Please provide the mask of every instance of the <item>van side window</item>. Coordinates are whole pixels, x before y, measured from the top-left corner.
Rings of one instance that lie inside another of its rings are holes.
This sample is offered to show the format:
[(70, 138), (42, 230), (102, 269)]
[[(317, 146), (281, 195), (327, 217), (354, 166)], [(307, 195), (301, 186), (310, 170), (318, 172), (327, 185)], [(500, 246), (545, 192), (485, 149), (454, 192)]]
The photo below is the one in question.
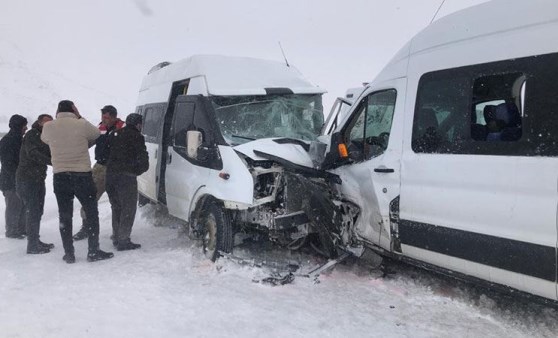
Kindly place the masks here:
[(438, 76), (432, 73), (424, 76), (429, 78), (420, 81), (417, 99), (417, 105), (413, 122), (413, 128), (412, 149), (416, 152), (432, 153), (437, 152), (447, 152), (448, 147), (467, 137), (468, 119), (467, 103), (469, 98), (463, 94), (469, 92), (469, 80), (463, 76)]
[(152, 141), (152, 142), (156, 141), (160, 130), (161, 130), (161, 126), (163, 117), (163, 107), (158, 105), (159, 106), (152, 106), (144, 108), (144, 122), (142, 128), (142, 132), (145, 136), (147, 141)]
[(187, 139), (186, 135), (188, 130), (193, 126), (193, 120), (194, 110), (195, 104), (190, 102), (180, 102), (176, 104), (174, 119), (172, 127), (173, 139), (173, 146), (177, 147), (186, 148), (187, 146)]
[(558, 127), (558, 67), (558, 53), (549, 54), (436, 71), (424, 74), (419, 81), (414, 115), (411, 147), (415, 153), (434, 153), (532, 156), (547, 155), (558, 156), (558, 138), (554, 128)]
[(346, 143), (349, 149), (349, 155), (353, 160), (358, 161), (366, 160), (383, 154), (387, 148), (392, 122), (396, 99), (396, 90), (392, 89), (370, 94), (360, 101), (353, 115), (346, 131), (344, 132)]

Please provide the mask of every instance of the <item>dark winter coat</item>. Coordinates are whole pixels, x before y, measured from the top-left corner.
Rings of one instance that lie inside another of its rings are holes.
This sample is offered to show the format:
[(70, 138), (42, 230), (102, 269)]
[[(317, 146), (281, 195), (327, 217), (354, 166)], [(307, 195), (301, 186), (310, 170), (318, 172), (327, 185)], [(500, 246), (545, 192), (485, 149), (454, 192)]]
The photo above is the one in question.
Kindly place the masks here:
[(108, 161), (109, 157), (109, 152), (108, 139), (111, 134), (116, 130), (123, 128), (125, 124), (122, 120), (118, 119), (112, 127), (108, 128), (102, 124), (99, 125), (99, 129), (101, 133), (100, 137), (96, 140), (95, 153), (95, 159), (98, 163), (102, 165), (106, 165)]
[(15, 190), (15, 182), (16, 172), (19, 162), (19, 158), (23, 135), (21, 128), (13, 128), (0, 140), (0, 161), (1, 165), (0, 174), (0, 190), (3, 191)]
[(51, 165), (51, 160), (50, 149), (48, 145), (41, 141), (42, 128), (37, 122), (33, 124), (32, 129), (25, 134), (21, 148), (19, 160), (19, 165), (16, 174), (18, 180), (43, 181), (46, 179), (47, 171), (47, 165)]
[(142, 134), (133, 126), (127, 126), (112, 133), (109, 137), (109, 147), (110, 151), (109, 158), (107, 165), (107, 174), (125, 174), (138, 176), (147, 171), (149, 164), (148, 155), (145, 144), (145, 140)]

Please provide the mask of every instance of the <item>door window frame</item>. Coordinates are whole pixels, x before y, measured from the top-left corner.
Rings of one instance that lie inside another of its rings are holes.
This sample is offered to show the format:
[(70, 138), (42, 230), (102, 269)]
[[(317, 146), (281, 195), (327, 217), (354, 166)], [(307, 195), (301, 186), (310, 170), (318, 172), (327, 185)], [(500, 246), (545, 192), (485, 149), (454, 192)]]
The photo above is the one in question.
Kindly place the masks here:
[[(363, 113), (364, 115), (364, 123), (362, 132), (363, 136), (362, 141), (369, 137), (377, 137), (380, 135), (374, 136), (367, 136), (367, 128), (369, 124), (365, 122), (368, 121), (368, 117), (370, 106), (369, 100), (372, 96), (389, 92), (393, 92), (393, 100), (391, 112), (391, 119), (389, 123), (389, 132), (390, 134), (393, 126), (393, 123), (397, 101), (398, 92), (396, 88), (390, 87), (372, 91), (366, 94), (358, 103), (354, 104), (355, 107), (345, 125), (341, 131), (343, 141), (350, 149), (351, 136), (351, 132)], [(383, 149), (378, 153), (372, 153), (372, 146), (363, 141), (362, 153), (360, 157), (352, 158), (353, 161), (358, 162), (366, 161), (381, 155), (387, 150), (389, 143), (389, 134), (388, 137), (383, 144)], [(349, 148), (349, 157), (351, 157), (350, 150)], [(379, 146), (374, 148), (381, 148)]]

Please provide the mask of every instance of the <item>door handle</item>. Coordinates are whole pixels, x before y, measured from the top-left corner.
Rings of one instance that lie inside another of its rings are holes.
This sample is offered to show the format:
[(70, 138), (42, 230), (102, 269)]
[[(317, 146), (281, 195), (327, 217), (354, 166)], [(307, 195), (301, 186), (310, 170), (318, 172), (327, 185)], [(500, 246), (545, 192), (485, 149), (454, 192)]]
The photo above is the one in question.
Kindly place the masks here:
[(167, 164), (170, 164), (172, 161), (172, 154), (169, 154)]
[(374, 172), (381, 173), (394, 173), (394, 169), (383, 167), (379, 167), (374, 169)]

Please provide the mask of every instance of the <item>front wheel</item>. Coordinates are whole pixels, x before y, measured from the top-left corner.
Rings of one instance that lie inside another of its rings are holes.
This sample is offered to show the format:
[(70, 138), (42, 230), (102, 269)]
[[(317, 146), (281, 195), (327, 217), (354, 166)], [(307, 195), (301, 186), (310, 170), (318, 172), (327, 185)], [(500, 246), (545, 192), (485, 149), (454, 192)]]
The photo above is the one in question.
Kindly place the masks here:
[(234, 240), (233, 232), (229, 212), (216, 202), (210, 202), (202, 213), (200, 222), (203, 230), (203, 251), (206, 257), (212, 261), (215, 261), (219, 256), (221, 252), (228, 253), (232, 252)]

